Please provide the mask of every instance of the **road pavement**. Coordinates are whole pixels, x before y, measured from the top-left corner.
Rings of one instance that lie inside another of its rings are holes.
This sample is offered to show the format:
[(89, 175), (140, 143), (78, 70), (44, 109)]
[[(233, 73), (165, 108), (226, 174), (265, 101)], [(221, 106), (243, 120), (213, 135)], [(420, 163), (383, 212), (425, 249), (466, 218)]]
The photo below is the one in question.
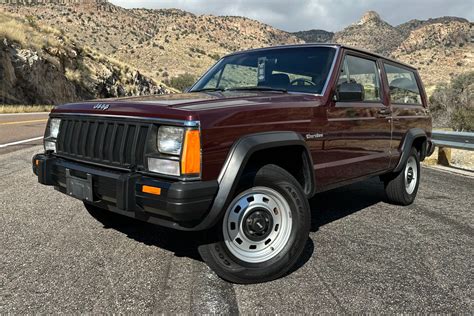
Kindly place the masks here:
[(24, 148), (27, 148), (36, 145), (42, 144), (42, 140), (40, 139), (44, 134), (45, 127), (49, 113), (44, 112), (40, 113), (8, 114), (0, 114), (0, 154), (10, 152)]
[(305, 313), (474, 313), (473, 296), (474, 178), (423, 168), (422, 182), (416, 203), (407, 207), (394, 206), (386, 203), (382, 184), (376, 179), (319, 194), (311, 203), (313, 217), (311, 234), (297, 267), (288, 275), (276, 281), (254, 285), (234, 285), (221, 280), (202, 262), (196, 249), (204, 233), (186, 233), (167, 230), (120, 217), (114, 222), (102, 223), (90, 216), (80, 202), (59, 193), (52, 188), (39, 185), (32, 174), (30, 163), (32, 155), (42, 149), (39, 145), (0, 155), (0, 211), (1, 217), (0, 250), (0, 314), (59, 313)]

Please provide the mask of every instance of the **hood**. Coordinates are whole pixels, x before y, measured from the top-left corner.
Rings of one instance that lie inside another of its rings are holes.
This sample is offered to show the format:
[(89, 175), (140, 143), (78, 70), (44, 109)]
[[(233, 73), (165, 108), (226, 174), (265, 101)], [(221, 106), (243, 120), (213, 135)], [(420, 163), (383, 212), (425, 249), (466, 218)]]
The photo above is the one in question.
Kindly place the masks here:
[(160, 95), (154, 95), (134, 97), (100, 100), (100, 102), (105, 101), (111, 103), (125, 103), (148, 104), (152, 104), (156, 106), (164, 106), (188, 111), (201, 110), (216, 108), (229, 107), (243, 105), (254, 105), (262, 102), (262, 98), (265, 99), (276, 95), (272, 94), (259, 92), (225, 91), (227, 92), (212, 92), (202, 93), (198, 92), (190, 93)]
[[(196, 120), (200, 112), (212, 110), (223, 110), (227, 108), (239, 108), (249, 106), (262, 106), (271, 103), (275, 103), (304, 98), (315, 97), (310, 95), (299, 95), (270, 92), (253, 91), (249, 92), (245, 91), (228, 91), (224, 92), (210, 92), (200, 93), (196, 92), (190, 93), (145, 96), (95, 100), (84, 102), (73, 103), (57, 106), (52, 113), (67, 113), (90, 114), (132, 116), (155, 117), (160, 116), (160, 117), (173, 119)], [(106, 109), (93, 109), (96, 104), (106, 104)]]

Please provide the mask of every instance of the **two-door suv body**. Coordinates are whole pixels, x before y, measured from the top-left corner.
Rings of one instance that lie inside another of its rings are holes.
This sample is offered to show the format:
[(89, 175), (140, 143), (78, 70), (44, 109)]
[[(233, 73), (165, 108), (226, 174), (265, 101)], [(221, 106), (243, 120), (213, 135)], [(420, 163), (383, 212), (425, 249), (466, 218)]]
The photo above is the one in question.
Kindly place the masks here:
[(296, 263), (308, 238), (311, 214), (308, 199), (317, 193), (378, 175), (384, 183), (388, 201), (406, 206), (414, 201), (420, 181), (420, 161), (432, 153), (431, 124), (426, 95), (416, 69), (372, 53), (339, 45), (308, 44), (266, 48), (235, 53), (222, 58), (185, 93), (159, 96), (134, 97), (68, 104), (56, 107), (51, 113), (44, 140), (45, 152), (33, 157), (33, 169), (40, 182), (81, 200), (92, 215), (113, 218), (117, 213), (159, 225), (181, 230), (209, 230), (211, 238), (199, 248), (202, 257), (217, 274), (230, 281), (242, 283), (267, 281), (282, 276)]

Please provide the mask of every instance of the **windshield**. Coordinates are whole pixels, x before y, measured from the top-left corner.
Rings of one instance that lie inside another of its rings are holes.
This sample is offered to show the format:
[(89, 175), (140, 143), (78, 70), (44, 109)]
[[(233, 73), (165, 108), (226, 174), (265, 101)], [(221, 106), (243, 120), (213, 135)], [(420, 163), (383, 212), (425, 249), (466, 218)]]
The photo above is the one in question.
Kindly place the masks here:
[(190, 92), (220, 90), (253, 90), (302, 92), (316, 94), (321, 94), (329, 73), (335, 54), (335, 49), (330, 47), (289, 47), (273, 49), (261, 50), (250, 52), (245, 52), (223, 58), (193, 86)]

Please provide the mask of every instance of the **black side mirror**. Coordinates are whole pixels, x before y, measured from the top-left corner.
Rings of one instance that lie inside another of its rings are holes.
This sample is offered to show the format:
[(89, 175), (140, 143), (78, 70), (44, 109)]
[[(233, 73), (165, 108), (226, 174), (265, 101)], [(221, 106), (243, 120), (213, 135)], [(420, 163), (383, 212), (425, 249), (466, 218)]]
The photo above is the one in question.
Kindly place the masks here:
[(346, 102), (350, 101), (355, 102), (364, 100), (365, 92), (364, 88), (361, 84), (357, 83), (348, 82), (344, 82), (340, 84), (339, 84), (336, 89), (336, 101), (346, 101)]

